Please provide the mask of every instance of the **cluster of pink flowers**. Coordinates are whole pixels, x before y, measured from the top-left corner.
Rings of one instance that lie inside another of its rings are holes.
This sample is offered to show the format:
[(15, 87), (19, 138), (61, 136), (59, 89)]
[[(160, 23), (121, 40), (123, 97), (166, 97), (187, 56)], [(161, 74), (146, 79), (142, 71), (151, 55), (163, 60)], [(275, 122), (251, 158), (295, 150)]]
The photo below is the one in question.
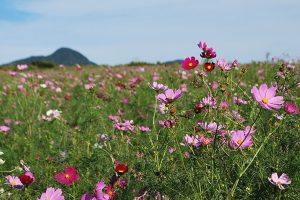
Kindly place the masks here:
[(117, 130), (124, 132), (134, 132), (135, 126), (133, 124), (133, 120), (125, 120), (124, 122), (114, 121), (114, 128)]
[(214, 140), (211, 138), (205, 137), (203, 136), (199, 137), (198, 135), (194, 136), (189, 136), (187, 133), (184, 139), (186, 140), (182, 143), (179, 143), (184, 146), (191, 145), (197, 148), (201, 146), (202, 145), (208, 145)]

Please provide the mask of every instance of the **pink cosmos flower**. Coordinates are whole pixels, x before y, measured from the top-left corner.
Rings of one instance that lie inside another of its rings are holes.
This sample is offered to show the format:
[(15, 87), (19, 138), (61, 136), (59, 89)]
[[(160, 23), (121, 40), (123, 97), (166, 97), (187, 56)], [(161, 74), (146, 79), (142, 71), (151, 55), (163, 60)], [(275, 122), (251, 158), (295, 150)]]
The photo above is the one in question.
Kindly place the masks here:
[(152, 130), (148, 127), (141, 126), (137, 128), (142, 132), (149, 132)]
[(123, 98), (122, 101), (124, 104), (129, 104), (129, 98)]
[(260, 68), (257, 72), (258, 75), (262, 75), (264, 72), (265, 71), (261, 69)]
[(250, 126), (246, 126), (244, 132), (245, 135), (252, 134), (253, 134), (257, 131), (252, 127), (252, 129)]
[(144, 193), (139, 196), (134, 197), (134, 199), (132, 200), (142, 200), (146, 199), (146, 196), (148, 192), (146, 190)]
[(228, 102), (224, 101), (220, 103), (219, 106), (221, 109), (225, 109), (225, 110), (230, 108), (230, 104)]
[(65, 167), (64, 166), (65, 172), (58, 172), (55, 176), (55, 180), (58, 182), (67, 186), (71, 186), (74, 183), (79, 181), (79, 176), (77, 170), (71, 166), (67, 168)]
[(13, 77), (17, 75), (17, 72), (13, 71), (9, 71), (9, 75)]
[(203, 105), (205, 106), (209, 106), (213, 108), (216, 108), (217, 99), (215, 98), (210, 94), (208, 96), (203, 98), (202, 101)]
[(239, 149), (241, 150), (247, 147), (249, 147), (253, 145), (253, 143), (252, 139), (251, 134), (248, 134), (246, 138), (245, 132), (241, 130), (236, 130), (238, 131), (231, 131), (230, 133), (231, 137), (231, 141), (229, 142), (229, 146), (234, 149), (240, 148)]
[(278, 179), (278, 174), (276, 173), (272, 173), (271, 177), (268, 177), (268, 180), (274, 185), (278, 186), (281, 190), (286, 189), (282, 186), (285, 185), (291, 184), (291, 180), (288, 178), (287, 174), (283, 173)]
[(162, 84), (158, 84), (157, 82), (153, 82), (152, 86), (149, 82), (148, 85), (149, 87), (154, 90), (158, 92), (159, 91), (164, 91), (168, 89), (168, 86), (166, 86)]
[[(174, 120), (170, 119), (169, 119), (165, 121), (162, 121), (162, 126), (165, 128), (174, 128), (175, 127), (175, 123)], [(161, 123), (161, 121), (158, 122)]]
[(198, 125), (204, 130), (208, 132), (214, 132), (219, 131), (222, 127), (222, 125), (219, 125), (215, 122), (208, 123), (206, 122), (199, 122)]
[(167, 108), (165, 103), (162, 103), (158, 105), (158, 109), (161, 115), (164, 115), (168, 110), (168, 106)]
[(251, 90), (252, 95), (255, 100), (264, 108), (271, 111), (274, 111), (274, 109), (280, 109), (284, 103), (283, 98), (282, 96), (275, 96), (277, 88), (273, 86), (272, 85), (269, 89), (267, 85), (268, 84), (263, 84), (258, 88), (254, 86)]
[(184, 146), (191, 145), (192, 145), (197, 148), (198, 147), (201, 145), (200, 140), (198, 135), (194, 136), (189, 136), (187, 133), (185, 137), (184, 139), (185, 139), (184, 143), (182, 143), (180, 144)]
[(217, 61), (217, 65), (219, 68), (220, 69), (223, 71), (230, 71), (232, 69), (232, 65), (228, 64), (225, 59), (218, 59)]
[(233, 110), (234, 111), (231, 111), (232, 116), (237, 120), (243, 123), (244, 122), (247, 120), (241, 116), (238, 112)]
[(24, 186), (19, 178), (20, 177), (10, 176), (11, 175), (4, 177), (6, 178), (8, 182), (5, 183), (9, 185), (13, 188), (20, 189), (22, 189)]
[(208, 145), (214, 140), (211, 138), (207, 138), (202, 136), (200, 139), (200, 142), (204, 145)]
[(171, 89), (169, 89), (165, 91), (165, 94), (161, 94), (157, 95), (157, 97), (156, 98), (163, 103), (170, 103), (174, 102), (174, 101), (182, 96), (182, 91), (180, 89), (175, 91), (175, 92)]
[(117, 130), (125, 132), (133, 132), (135, 127), (133, 124), (133, 120), (126, 120), (122, 123), (116, 122), (114, 124), (114, 128)]
[(183, 62), (182, 60), (182, 68), (186, 70), (190, 70), (193, 69), (199, 65), (199, 61), (195, 59), (196, 58), (192, 56), (191, 58), (187, 57)]
[(177, 150), (173, 147), (170, 147), (169, 149), (169, 153), (172, 154)]
[(6, 126), (0, 126), (0, 134), (1, 132), (4, 133), (8, 133), (6, 132), (10, 131), (10, 127)]
[(47, 188), (46, 192), (42, 194), (40, 198), (37, 198), (37, 200), (64, 200), (64, 196), (62, 194), (62, 190), (60, 189), (54, 190), (56, 189), (49, 187), (51, 188)]
[(21, 71), (24, 70), (28, 69), (28, 65), (26, 64), (19, 64), (18, 66), (17, 64), (17, 69)]
[(203, 50), (203, 52), (199, 55), (203, 58), (205, 58), (209, 59), (217, 57), (216, 56), (216, 52), (212, 49), (214, 48), (208, 48), (206, 43), (205, 42), (202, 44), (201, 40), (198, 45), (199, 48)]
[(105, 182), (98, 182), (96, 185), (95, 193), (96, 195), (96, 199), (99, 200), (109, 200), (110, 198), (108, 194), (103, 193), (103, 189), (104, 189), (106, 185)]
[(299, 110), (296, 105), (290, 102), (286, 102), (285, 105), (285, 110), (288, 114), (295, 115), (299, 114)]
[(114, 122), (116, 123), (117, 122), (120, 120), (120, 116), (115, 116), (109, 115), (109, 119)]
[(153, 81), (156, 81), (160, 79), (160, 77), (159, 73), (155, 72), (154, 71), (153, 77)]
[(84, 88), (87, 90), (89, 90), (94, 87), (95, 87), (95, 84), (84, 84)]
[(83, 68), (78, 64), (76, 64), (76, 71), (81, 71)]
[(178, 70), (177, 74), (180, 75), (183, 80), (187, 80), (189, 75), (191, 74), (187, 74), (187, 72), (186, 71)]
[(288, 64), (287, 67), (287, 69), (291, 71), (295, 69), (295, 66), (290, 64)]
[(249, 103), (247, 101), (240, 98), (237, 98), (236, 95), (233, 99), (235, 104), (247, 105), (245, 104)]
[(181, 91), (183, 92), (187, 92), (188, 91), (187, 86), (187, 84), (182, 84), (180, 88)]

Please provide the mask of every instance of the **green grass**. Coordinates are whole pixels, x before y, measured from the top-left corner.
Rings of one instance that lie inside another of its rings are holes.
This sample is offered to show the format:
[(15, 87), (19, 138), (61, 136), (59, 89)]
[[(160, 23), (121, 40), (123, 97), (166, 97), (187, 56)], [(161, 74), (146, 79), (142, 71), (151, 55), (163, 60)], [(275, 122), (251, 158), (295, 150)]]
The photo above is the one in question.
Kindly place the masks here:
[[(7, 134), (0, 134), (0, 150), (4, 152), (1, 158), (6, 161), (0, 168), (0, 187), (6, 191), (0, 195), (0, 199), (7, 199), (10, 192), (10, 199), (37, 199), (48, 187), (61, 188), (66, 199), (80, 199), (84, 193), (92, 193), (97, 182), (102, 181), (108, 183), (111, 176), (115, 174), (115, 159), (129, 166), (129, 171), (121, 177), (128, 181), (128, 188), (116, 190), (116, 199), (132, 199), (145, 191), (153, 198), (157, 191), (171, 199), (299, 199), (300, 177), (300, 151), (299, 116), (286, 115), (283, 108), (276, 113), (285, 115), (284, 120), (278, 120), (271, 111), (263, 110), (259, 113), (260, 107), (251, 97), (250, 91), (253, 85), (265, 83), (270, 84), (278, 81), (279, 86), (291, 86), (289, 93), (283, 94), (284, 88), (279, 88), (279, 95), (284, 95), (284, 99), (291, 101), (299, 106), (299, 87), (294, 86), (300, 76), (289, 71), (286, 80), (275, 78), (281, 64), (253, 63), (248, 65), (242, 65), (240, 70), (234, 70), (226, 75), (217, 68), (203, 80), (192, 73), (187, 80), (183, 80), (176, 72), (181, 66), (145, 66), (145, 72), (139, 72), (136, 67), (100, 68), (87, 67), (81, 72), (76, 72), (74, 68), (62, 69), (47, 69), (39, 72), (35, 70), (29, 71), (35, 76), (27, 79), (27, 84), (23, 84), (26, 91), (21, 92), (17, 89), (22, 76), (11, 77), (7, 75), (8, 69), (0, 69), (0, 92), (4, 91), (3, 86), (9, 86), (9, 95), (0, 94), (0, 127), (6, 118), (14, 122), (19, 121), (20, 125), (13, 125)], [(194, 131), (198, 121), (213, 122), (225, 125), (227, 130), (243, 130), (245, 126), (254, 124), (257, 131), (253, 136), (254, 145), (241, 151), (233, 150), (223, 143), (220, 137), (215, 137), (215, 142), (197, 149), (179, 145), (187, 134), (210, 134)], [(173, 89), (177, 89), (183, 84), (187, 84), (188, 92), (173, 104), (177, 111), (172, 117), (179, 120), (173, 129), (160, 128), (157, 121), (167, 119), (170, 115), (164, 116), (155, 111), (156, 93), (147, 86), (147, 82), (152, 82), (153, 72), (158, 72), (161, 78), (158, 82), (168, 86)], [(236, 110), (247, 120), (243, 123), (239, 123), (226, 111), (209, 109), (198, 114), (193, 113), (194, 107), (212, 88), (205, 85), (214, 81), (224, 86), (225, 91), (219, 87), (212, 95), (218, 98), (218, 102), (227, 101), (231, 104), (230, 110)], [(35, 182), (22, 192), (4, 185), (6, 175), (22, 175), (21, 171), (5, 172), (15, 168), (21, 159), (25, 160), (36, 178)], [(123, 113), (121, 119), (133, 120), (135, 126), (147, 126), (153, 130), (149, 133), (141, 133), (136, 129), (135, 133), (123, 133), (114, 129), (113, 123), (108, 119), (109, 115), (118, 115), (119, 111)], [(63, 186), (55, 181), (54, 176), (56, 172), (63, 171), (64, 165), (76, 167), (81, 180), (70, 187)], [(273, 172), (287, 173), (293, 183), (286, 186), (286, 190), (281, 191), (267, 180)], [(82, 83), (87, 83), (87, 77), (93, 77), (97, 84), (101, 81), (105, 82), (104, 98), (100, 98), (99, 85), (90, 90), (84, 89)], [(62, 119), (46, 122), (40, 119), (49, 109), (57, 109), (62, 111)], [(57, 93), (38, 86), (46, 80), (61, 82), (62, 93)], [(103, 148), (93, 148), (97, 142), (97, 134), (105, 134), (112, 138)], [(140, 77), (144, 80), (131, 90), (129, 86), (130, 78)], [(233, 105), (233, 95), (250, 102), (246, 105)], [(241, 173), (254, 157), (253, 162), (240, 178), (233, 195), (233, 187)], [(127, 86), (122, 93), (118, 93), (115, 88), (120, 81)], [(265, 80), (260, 80), (257, 74), (257, 69), (264, 69)], [(126, 74), (124, 79), (115, 79), (115, 73)], [(235, 86), (241, 81), (246, 82), (246, 87)], [(274, 132), (263, 146), (263, 142), (270, 132)], [(121, 101), (124, 97), (129, 98), (129, 104), (125, 104)], [(169, 147), (176, 148), (175, 153), (169, 154)], [(64, 98), (68, 92), (72, 97), (69, 101)], [(43, 80), (36, 77), (37, 72), (43, 75)], [(188, 112), (192, 113), (190, 118), (182, 117)], [(73, 73), (75, 78), (67, 78), (69, 73)], [(61, 152), (66, 152), (66, 158), (61, 158)], [(198, 79), (200, 84), (196, 87), (194, 81)], [(183, 152), (189, 152), (189, 158), (185, 157)], [(137, 153), (143, 154), (143, 158), (137, 158)], [(256, 157), (255, 153), (262, 147)], [(138, 112), (142, 113), (144, 117), (140, 116)]]

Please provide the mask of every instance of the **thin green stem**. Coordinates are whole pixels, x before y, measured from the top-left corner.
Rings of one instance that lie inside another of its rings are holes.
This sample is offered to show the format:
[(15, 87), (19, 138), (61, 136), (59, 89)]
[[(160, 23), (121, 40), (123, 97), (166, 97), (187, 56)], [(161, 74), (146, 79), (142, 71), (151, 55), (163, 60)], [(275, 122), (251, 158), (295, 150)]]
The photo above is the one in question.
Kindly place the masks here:
[(230, 194), (229, 192), (229, 196), (230, 198), (228, 199), (233, 199), (235, 191), (239, 182), (241, 178), (246, 172), (248, 169), (252, 164), (255, 159), (258, 155), (261, 150), (272, 135), (273, 133), (277, 131), (277, 130), (280, 126), (282, 124), (278, 125), (276, 129), (275, 129), (271, 132), (269, 133), (260, 146), (252, 158), (249, 163), (245, 168), (239, 175), (237, 179), (234, 184), (233, 189), (232, 187)]

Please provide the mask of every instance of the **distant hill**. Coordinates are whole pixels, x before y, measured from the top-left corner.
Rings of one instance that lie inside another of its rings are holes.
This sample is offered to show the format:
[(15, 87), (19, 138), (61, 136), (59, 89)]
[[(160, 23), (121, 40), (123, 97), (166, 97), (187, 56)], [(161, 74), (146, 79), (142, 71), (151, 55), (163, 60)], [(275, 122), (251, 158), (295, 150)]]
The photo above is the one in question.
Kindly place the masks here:
[(96, 65), (95, 63), (88, 60), (85, 56), (78, 52), (69, 48), (64, 47), (57, 50), (52, 54), (48, 56), (33, 56), (15, 61), (4, 65), (28, 64), (30, 64), (35, 61), (40, 61), (51, 62), (58, 65), (61, 64), (68, 66), (73, 66), (77, 64), (82, 65)]

